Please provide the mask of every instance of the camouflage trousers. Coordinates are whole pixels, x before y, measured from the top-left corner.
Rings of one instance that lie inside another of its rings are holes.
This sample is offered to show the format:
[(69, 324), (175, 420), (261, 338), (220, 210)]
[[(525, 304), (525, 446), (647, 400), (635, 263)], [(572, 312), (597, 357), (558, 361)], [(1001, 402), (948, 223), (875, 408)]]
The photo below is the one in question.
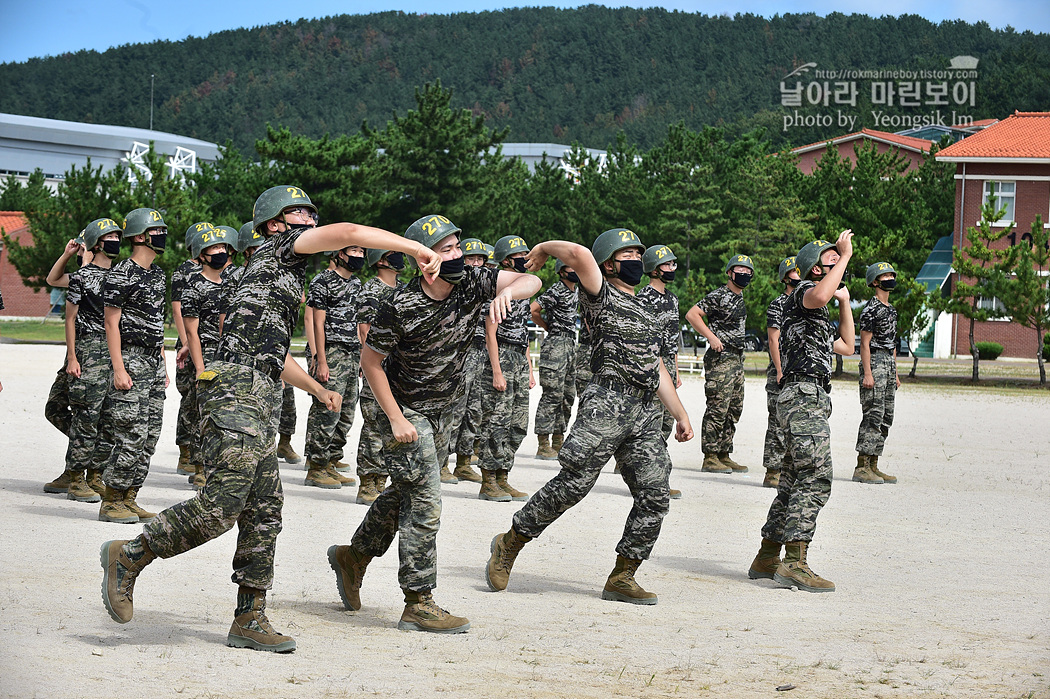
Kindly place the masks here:
[(197, 381), (197, 396), (202, 416), (201, 437), (206, 484), (196, 496), (166, 509), (144, 527), (144, 535), (151, 549), (161, 558), (169, 558), (185, 552), (220, 536), (237, 524), (238, 536), (234, 555), (232, 581), (239, 585), (266, 590), (272, 587), (276, 539), (282, 528), (283, 495), (276, 456), (275, 413), (280, 404), (281, 384), (251, 368), (217, 360), (208, 367), (217, 374), (214, 379)]
[(591, 365), (591, 344), (581, 342), (577, 346), (574, 358), (574, 378), (577, 396), (582, 404), (582, 397), (585, 390), (590, 383), (593, 377)]
[[(357, 472), (359, 476), (366, 475), (388, 475), (382, 456), (383, 443), (379, 429), (373, 419), (378, 415), (383, 416), (382, 412), (370, 391), (366, 392), (362, 391), (360, 398), (360, 406), (362, 417), (362, 426), (357, 453)], [(365, 403), (372, 403), (375, 407), (367, 407)]]
[(450, 451), (464, 456), (473, 453), (473, 446), (483, 415), (481, 404), (482, 388), (477, 380), (487, 360), (487, 351), (484, 346), (473, 345), (467, 350), (460, 388), (452, 407)]
[(275, 416), (279, 425), (278, 430), (280, 435), (287, 436), (294, 435), (297, 419), (294, 391), (293, 385), (285, 384), (281, 398), (281, 410), (279, 414)]
[(539, 366), (539, 380), (542, 392), (535, 414), (534, 433), (543, 435), (562, 434), (566, 432), (576, 398), (575, 369), (576, 342), (573, 335), (569, 334), (548, 335), (544, 340), (540, 351)]
[[(668, 410), (657, 397), (655, 401), (662, 412), (661, 431), (665, 442), (669, 439), (674, 430), (675, 421), (669, 409)], [(674, 384), (677, 388), (678, 375), (677, 362), (677, 356), (673, 357), (664, 357), (663, 361)]]
[(329, 369), (329, 379), (322, 384), (325, 388), (342, 395), (342, 407), (339, 413), (330, 412), (321, 401), (314, 397), (308, 414), (306, 433), (306, 458), (309, 465), (323, 466), (334, 460), (341, 460), (357, 407), (360, 388), (359, 376), (360, 364), (360, 349), (339, 343), (332, 343), (325, 348), (326, 359)]
[(383, 446), (383, 460), (392, 482), (372, 504), (355, 533), (352, 542), (355, 548), (369, 556), (378, 557), (384, 555), (391, 545), (395, 534), (400, 533), (398, 581), (402, 589), (419, 591), (434, 589), (437, 585), (437, 561), (436, 540), (440, 525), (441, 505), (440, 465), (447, 462), (451, 409), (434, 419), (407, 408), (402, 408), (404, 417), (412, 423), (419, 437), (412, 443), (396, 442), (388, 419), (376, 401), (368, 400), (362, 403), (362, 410), (368, 412), (366, 419), (374, 423)]
[(861, 378), (860, 387), (860, 399), (862, 410), (862, 418), (859, 428), (856, 449), (859, 454), (881, 456), (883, 452), (885, 441), (893, 421), (895, 405), (896, 379), (896, 365), (892, 352), (872, 350), (870, 358), (874, 387), (869, 389), (864, 387)]
[(166, 371), (162, 352), (156, 353), (134, 345), (122, 347), (123, 363), (134, 385), (128, 390), (117, 390), (110, 381), (102, 410), (102, 438), (112, 442), (113, 448), (104, 470), (103, 483), (119, 491), (141, 487), (148, 473), (150, 459), (155, 451), (162, 424), (165, 393)]
[(742, 413), (744, 389), (743, 358), (742, 354), (729, 351), (717, 352), (708, 349), (704, 356), (706, 409), (702, 420), (701, 431), (702, 450), (704, 454), (727, 452), (732, 452), (736, 425)]
[(767, 400), (767, 429), (765, 435), (763, 455), (763, 465), (766, 471), (780, 471), (784, 460), (785, 450), (785, 437), (777, 417), (777, 402), (780, 392), (780, 387), (777, 381), (777, 373), (776, 368), (771, 361), (767, 367), (767, 380), (765, 388)]
[(560, 472), (537, 491), (513, 517), (513, 528), (524, 536), (535, 538), (564, 513), (583, 499), (595, 484), (603, 467), (613, 455), (621, 466), (621, 474), (635, 501), (625, 524), (623, 535), (616, 547), (616, 552), (627, 559), (640, 560), (648, 558), (659, 535), (663, 519), (669, 508), (668, 478), (671, 466), (666, 444), (660, 437), (661, 413), (651, 396), (635, 397), (591, 383), (582, 395), (576, 420), (559, 454)]
[(485, 470), (509, 470), (513, 468), (515, 454), (527, 434), (529, 418), (529, 369), (526, 362), (531, 361), (525, 352), (516, 347), (502, 345), (498, 348), (501, 371), (506, 382), (505, 391), (497, 391), (493, 386), (493, 372), (491, 364), (487, 362), (478, 380), (482, 391), (483, 424), (479, 432), (481, 444), (477, 468)]
[(830, 497), (832, 482), (832, 467), (829, 419), (832, 408), (830, 398), (822, 388), (812, 383), (799, 382), (788, 384), (783, 387), (777, 400), (777, 416), (786, 441), (786, 452), (780, 474), (778, 492), (769, 510), (766, 522), (762, 529), (762, 536), (777, 542), (811, 541), (814, 535), (817, 516)]
[(52, 385), (44, 410), (45, 418), (61, 432), (68, 436), (72, 417), (68, 394), (68, 382), (69, 376), (66, 372), (65, 362), (58, 372)]
[(76, 339), (76, 352), (81, 371), (80, 377), (69, 377), (68, 395), (71, 412), (71, 420), (69, 428), (69, 441), (65, 458), (66, 470), (103, 469), (113, 447), (104, 439), (100, 439), (100, 426), (103, 406), (113, 375), (105, 334)]
[[(176, 435), (175, 444), (181, 447), (190, 447), (198, 441), (200, 416), (193, 387), (195, 383), (195, 368), (188, 355), (182, 368), (176, 365), (175, 378), (175, 385), (181, 397), (176, 426)], [(177, 352), (181, 345), (177, 345), (176, 350)]]

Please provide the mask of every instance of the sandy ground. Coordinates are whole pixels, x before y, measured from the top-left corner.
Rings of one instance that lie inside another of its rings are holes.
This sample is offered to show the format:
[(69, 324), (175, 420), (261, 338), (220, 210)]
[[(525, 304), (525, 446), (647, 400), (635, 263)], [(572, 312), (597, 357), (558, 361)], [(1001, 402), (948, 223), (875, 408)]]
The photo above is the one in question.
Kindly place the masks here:
[[(286, 502), (269, 610), (274, 625), (297, 638), (298, 651), (281, 656), (225, 647), (236, 592), (229, 579), (233, 532), (173, 560), (155, 562), (138, 579), (134, 621), (123, 626), (111, 622), (100, 600), (99, 544), (110, 538), (131, 538), (140, 527), (97, 522), (97, 507), (42, 493), (41, 485), (61, 472), (65, 441), (42, 417), (43, 401), (64, 349), (54, 346), (0, 345), (0, 527), (4, 564), (0, 570), (0, 695), (52, 697), (267, 696), (526, 696), (530, 697), (773, 696), (777, 686), (794, 684), (796, 697), (1050, 696), (1050, 563), (1050, 475), (1048, 471), (1050, 399), (1044, 395), (906, 387), (898, 394), (897, 418), (883, 462), (901, 484), (865, 487), (851, 482), (859, 407), (855, 383), (836, 383), (832, 424), (836, 474), (833, 496), (821, 515), (809, 562), (839, 587), (834, 594), (809, 595), (745, 577), (773, 491), (760, 488), (765, 405), (762, 383), (749, 378), (735, 456), (753, 470), (737, 477), (700, 473), (700, 441), (672, 445), (672, 485), (685, 491), (666, 519), (653, 558), (641, 567), (639, 581), (661, 596), (655, 608), (607, 602), (598, 598), (631, 502), (622, 480), (608, 469), (588, 498), (522, 551), (507, 592), (489, 593), (482, 573), (492, 535), (507, 528), (517, 505), (481, 502), (473, 485), (446, 486), (440, 548), (438, 603), (473, 622), (469, 634), (440, 636), (395, 630), (402, 609), (395, 549), (369, 567), (359, 614), (343, 612), (324, 552), (332, 543), (347, 543), (366, 508), (352, 503), (357, 489), (327, 490), (303, 487), (303, 470), (281, 463)], [(175, 467), (174, 427), (179, 395), (169, 388), (163, 435), (139, 502), (157, 510), (193, 495)], [(521, 448), (512, 482), (532, 492), (554, 474), (558, 464), (531, 459), (536, 443), (531, 434)], [(681, 392), (698, 431), (704, 406), (702, 379), (687, 379)], [(293, 445), (302, 448), (308, 397), (299, 392), (299, 427)]]

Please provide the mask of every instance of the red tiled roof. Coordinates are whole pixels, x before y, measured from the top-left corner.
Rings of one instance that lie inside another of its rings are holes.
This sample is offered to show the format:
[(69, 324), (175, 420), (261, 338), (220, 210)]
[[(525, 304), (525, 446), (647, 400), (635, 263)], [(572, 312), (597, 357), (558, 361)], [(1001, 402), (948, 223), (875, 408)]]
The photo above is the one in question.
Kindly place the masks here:
[(925, 153), (929, 151), (932, 144), (929, 140), (907, 136), (865, 128), (859, 131), (791, 149), (795, 153), (803, 153), (819, 148), (824, 148), (830, 143), (837, 144), (861, 138), (866, 138), (898, 146), (906, 149)]
[(952, 128), (963, 129), (982, 127), (986, 127), (998, 122), (1000, 120), (993, 118), (978, 120), (969, 123), (957, 124), (952, 126)]
[(959, 159), (993, 160), (1002, 159), (1050, 159), (1050, 112), (1015, 112), (1014, 114), (952, 145), (939, 153), (936, 159), (950, 162)]
[(0, 226), (6, 233), (11, 234), (20, 229), (28, 226), (28, 222), (23, 212), (17, 211), (0, 211)]

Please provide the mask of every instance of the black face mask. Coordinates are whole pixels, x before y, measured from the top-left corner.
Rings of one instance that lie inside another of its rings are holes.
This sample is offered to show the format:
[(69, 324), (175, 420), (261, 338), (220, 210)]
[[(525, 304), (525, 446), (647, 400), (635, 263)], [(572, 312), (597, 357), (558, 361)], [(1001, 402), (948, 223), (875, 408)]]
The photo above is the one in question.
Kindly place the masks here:
[(101, 250), (104, 255), (110, 259), (114, 259), (119, 255), (120, 249), (120, 240), (106, 240), (101, 242)]
[(514, 270), (518, 272), (523, 273), (527, 272), (526, 266), (527, 258), (515, 258), (511, 260), (512, 264)]
[(403, 253), (398, 252), (394, 253), (390, 253), (386, 256), (385, 260), (388, 265), (395, 270), (399, 271), (404, 269), (404, 258)]
[(754, 274), (748, 273), (733, 273), (732, 280), (740, 289), (746, 288), (752, 280)]
[(462, 280), (464, 273), (464, 262), (462, 256), (451, 260), (442, 261), (438, 277), (450, 284), (455, 285), (459, 284)]
[(633, 287), (637, 285), (641, 280), (643, 273), (643, 265), (641, 260), (619, 260), (620, 268), (617, 276), (620, 280)]
[(341, 255), (336, 255), (336, 264), (352, 272), (360, 271), (363, 267), (365, 261), (365, 257), (349, 256), (345, 261)]
[(218, 270), (222, 269), (226, 264), (228, 262), (229, 256), (227, 252), (218, 252), (210, 255), (206, 260), (206, 264), (213, 269)]
[(83, 266), (83, 255), (78, 255), (76, 256), (77, 262), (77, 266), (79, 267)]
[(667, 271), (662, 269), (660, 278), (663, 282), (668, 283), (673, 282), (675, 278), (676, 274), (676, 270)]
[(579, 279), (578, 274), (574, 272), (568, 272), (565, 276), (565, 280), (572, 283), (579, 283)]
[(153, 234), (149, 236), (149, 241), (147, 244), (150, 248), (159, 254), (164, 251), (166, 244), (167, 233), (161, 234)]
[(789, 278), (785, 278), (783, 281), (784, 285), (790, 290), (792, 290), (796, 287), (799, 282), (799, 280)]
[(878, 282), (880, 288), (886, 291), (892, 291), (896, 286), (896, 279), (889, 279)]

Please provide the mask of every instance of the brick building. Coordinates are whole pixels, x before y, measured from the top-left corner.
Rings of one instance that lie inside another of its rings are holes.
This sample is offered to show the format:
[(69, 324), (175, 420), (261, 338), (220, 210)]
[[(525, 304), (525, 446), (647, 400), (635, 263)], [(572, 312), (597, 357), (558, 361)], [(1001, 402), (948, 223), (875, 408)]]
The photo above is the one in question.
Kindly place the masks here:
[[(0, 293), (3, 297), (5, 309), (0, 310), (0, 317), (44, 317), (50, 309), (49, 294), (46, 290), (36, 291), (24, 285), (21, 276), (10, 262), (8, 252), (0, 241)], [(0, 211), (0, 226), (6, 234), (24, 245), (32, 243), (28, 222), (22, 212)]]
[(835, 148), (840, 158), (849, 159), (854, 167), (857, 161), (855, 148), (865, 142), (874, 143), (879, 154), (893, 150), (908, 161), (907, 171), (914, 170), (921, 166), (932, 145), (930, 140), (865, 128), (860, 131), (847, 134), (823, 141), (794, 148), (791, 152), (798, 156), (798, 168), (803, 174), (810, 175), (816, 170), (829, 145)]

